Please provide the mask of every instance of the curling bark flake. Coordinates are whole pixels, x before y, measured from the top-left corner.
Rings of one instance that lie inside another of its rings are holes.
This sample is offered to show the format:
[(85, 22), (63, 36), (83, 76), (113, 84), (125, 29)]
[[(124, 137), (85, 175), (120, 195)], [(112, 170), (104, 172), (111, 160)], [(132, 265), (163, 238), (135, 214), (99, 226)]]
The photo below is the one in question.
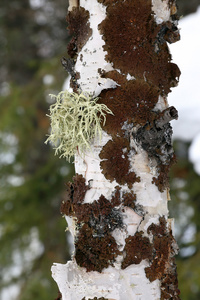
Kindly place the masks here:
[(171, 143), (172, 130), (169, 121), (178, 117), (175, 107), (168, 107), (167, 96), (171, 88), (177, 84), (180, 72), (177, 66), (172, 63), (167, 44), (179, 40), (175, 2), (170, 0), (81, 0), (79, 1), (70, 1), (68, 20), (70, 33), (74, 35), (68, 46), (68, 53), (71, 57), (66, 64), (71, 75), (70, 89), (99, 97), (98, 102), (107, 105), (114, 115), (108, 115), (101, 139), (97, 137), (91, 141), (91, 149), (83, 153), (77, 152), (75, 159), (76, 176), (73, 183), (68, 184), (66, 200), (62, 203), (61, 212), (65, 215), (70, 232), (74, 238), (75, 250), (72, 260), (65, 265), (55, 263), (52, 268), (52, 274), (59, 287), (63, 300), (104, 299), (114, 300), (147, 299), (179, 299), (179, 294), (174, 256), (177, 252), (177, 246), (173, 234), (173, 220), (169, 219), (167, 203), (170, 199), (168, 181), (168, 172), (175, 158)]

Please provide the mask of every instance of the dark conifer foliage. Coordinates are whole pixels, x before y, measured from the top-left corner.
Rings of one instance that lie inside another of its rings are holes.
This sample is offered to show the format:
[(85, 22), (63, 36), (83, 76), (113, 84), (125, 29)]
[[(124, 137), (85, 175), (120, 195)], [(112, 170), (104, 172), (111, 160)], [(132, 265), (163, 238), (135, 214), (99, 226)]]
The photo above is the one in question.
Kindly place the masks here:
[[(0, 114), (0, 232), (0, 292), (5, 291), (3, 288), (13, 283), (19, 284), (21, 288), (19, 299), (54, 299), (57, 295), (57, 287), (51, 277), (50, 269), (53, 261), (65, 262), (69, 257), (68, 246), (63, 234), (66, 224), (59, 213), (59, 209), (65, 184), (72, 177), (73, 169), (64, 159), (59, 160), (54, 157), (52, 148), (44, 144), (49, 128), (49, 120), (46, 116), (49, 107), (50, 93), (57, 94), (61, 88), (67, 74), (63, 69), (60, 62), (60, 58), (67, 53), (66, 47), (68, 42), (68, 37), (66, 20), (67, 2), (63, 0), (56, 1), (48, 0), (43, 1), (25, 0), (1, 0), (0, 5), (0, 100), (1, 107)], [(11, 297), (8, 293), (7, 300)]]

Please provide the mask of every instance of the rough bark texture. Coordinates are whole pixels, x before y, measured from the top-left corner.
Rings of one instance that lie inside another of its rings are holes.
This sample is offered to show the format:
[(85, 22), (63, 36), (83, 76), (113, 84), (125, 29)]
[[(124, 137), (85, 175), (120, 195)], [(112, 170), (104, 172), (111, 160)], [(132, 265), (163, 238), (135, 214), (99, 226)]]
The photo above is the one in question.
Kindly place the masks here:
[(61, 292), (63, 300), (100, 299), (118, 300), (137, 299), (179, 299), (179, 294), (174, 256), (177, 252), (177, 246), (173, 236), (173, 222), (168, 217), (167, 203), (169, 199), (168, 171), (176, 159), (171, 144), (172, 129), (169, 121), (178, 117), (176, 109), (167, 105), (167, 95), (177, 83), (180, 73), (178, 67), (172, 63), (167, 43), (176, 42), (179, 38), (177, 23), (176, 6), (174, 0), (128, 0), (124, 1), (114, 0), (80, 0), (77, 7), (71, 7), (67, 18), (70, 31), (74, 35), (68, 47), (68, 52), (72, 60), (63, 63), (71, 67), (71, 88), (99, 97), (99, 102), (107, 105), (115, 115), (108, 115), (101, 139), (97, 138), (91, 141), (91, 151), (76, 154), (75, 161), (76, 175), (73, 182), (67, 185), (66, 200), (62, 203), (61, 212), (65, 215), (70, 230), (74, 238), (75, 250), (72, 260), (65, 265), (54, 264), (52, 272)]

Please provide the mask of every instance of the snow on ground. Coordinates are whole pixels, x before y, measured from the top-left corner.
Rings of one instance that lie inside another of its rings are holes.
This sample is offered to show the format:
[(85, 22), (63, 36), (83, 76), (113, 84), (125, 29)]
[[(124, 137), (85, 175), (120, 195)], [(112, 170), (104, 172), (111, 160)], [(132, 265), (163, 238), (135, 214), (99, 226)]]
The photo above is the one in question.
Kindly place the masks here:
[(189, 160), (194, 164), (194, 168), (197, 173), (200, 174), (200, 130), (199, 132), (195, 138), (193, 140), (191, 145), (189, 149)]
[(189, 152), (189, 157), (195, 168), (196, 172), (200, 174), (200, 33), (200, 5), (197, 12), (183, 18), (179, 23), (179, 27), (181, 30), (181, 40), (174, 44), (170, 45), (170, 49), (172, 54), (173, 60), (179, 67), (182, 73), (180, 79), (179, 85), (168, 96), (169, 104), (175, 106), (179, 112), (179, 117), (178, 121), (173, 121), (172, 123), (174, 134), (174, 139), (179, 139), (192, 142)]

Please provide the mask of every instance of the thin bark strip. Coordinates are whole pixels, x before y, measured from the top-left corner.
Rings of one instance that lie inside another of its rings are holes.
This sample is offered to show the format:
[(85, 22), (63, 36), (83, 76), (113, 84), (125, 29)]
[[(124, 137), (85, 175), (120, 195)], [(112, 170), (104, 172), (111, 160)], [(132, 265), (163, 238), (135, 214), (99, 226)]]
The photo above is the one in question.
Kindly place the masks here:
[(68, 11), (70, 11), (74, 8), (72, 7), (78, 7), (79, 5), (79, 0), (69, 0), (69, 4)]
[(75, 167), (76, 175), (72, 183), (67, 186), (66, 200), (62, 203), (61, 212), (65, 215), (69, 229), (74, 239), (75, 251), (72, 260), (65, 265), (55, 263), (52, 268), (52, 275), (59, 287), (63, 300), (104, 299), (114, 300), (179, 299), (176, 269), (174, 257), (178, 250), (173, 234), (173, 220), (168, 219), (169, 182), (168, 172), (175, 159), (171, 141), (172, 129), (169, 122), (178, 117), (175, 107), (168, 107), (167, 96), (173, 86), (177, 84), (180, 72), (177, 66), (171, 62), (171, 57), (167, 44), (179, 40), (177, 24), (176, 6), (174, 0), (80, 0), (78, 8), (71, 0), (68, 15), (69, 28), (74, 35), (68, 47), (70, 61), (63, 60), (63, 66), (71, 70), (71, 88), (75, 92), (81, 92), (100, 97), (98, 103), (105, 104), (115, 115), (108, 115), (101, 139), (97, 136), (91, 142), (91, 148), (83, 153), (77, 152), (75, 159)]

